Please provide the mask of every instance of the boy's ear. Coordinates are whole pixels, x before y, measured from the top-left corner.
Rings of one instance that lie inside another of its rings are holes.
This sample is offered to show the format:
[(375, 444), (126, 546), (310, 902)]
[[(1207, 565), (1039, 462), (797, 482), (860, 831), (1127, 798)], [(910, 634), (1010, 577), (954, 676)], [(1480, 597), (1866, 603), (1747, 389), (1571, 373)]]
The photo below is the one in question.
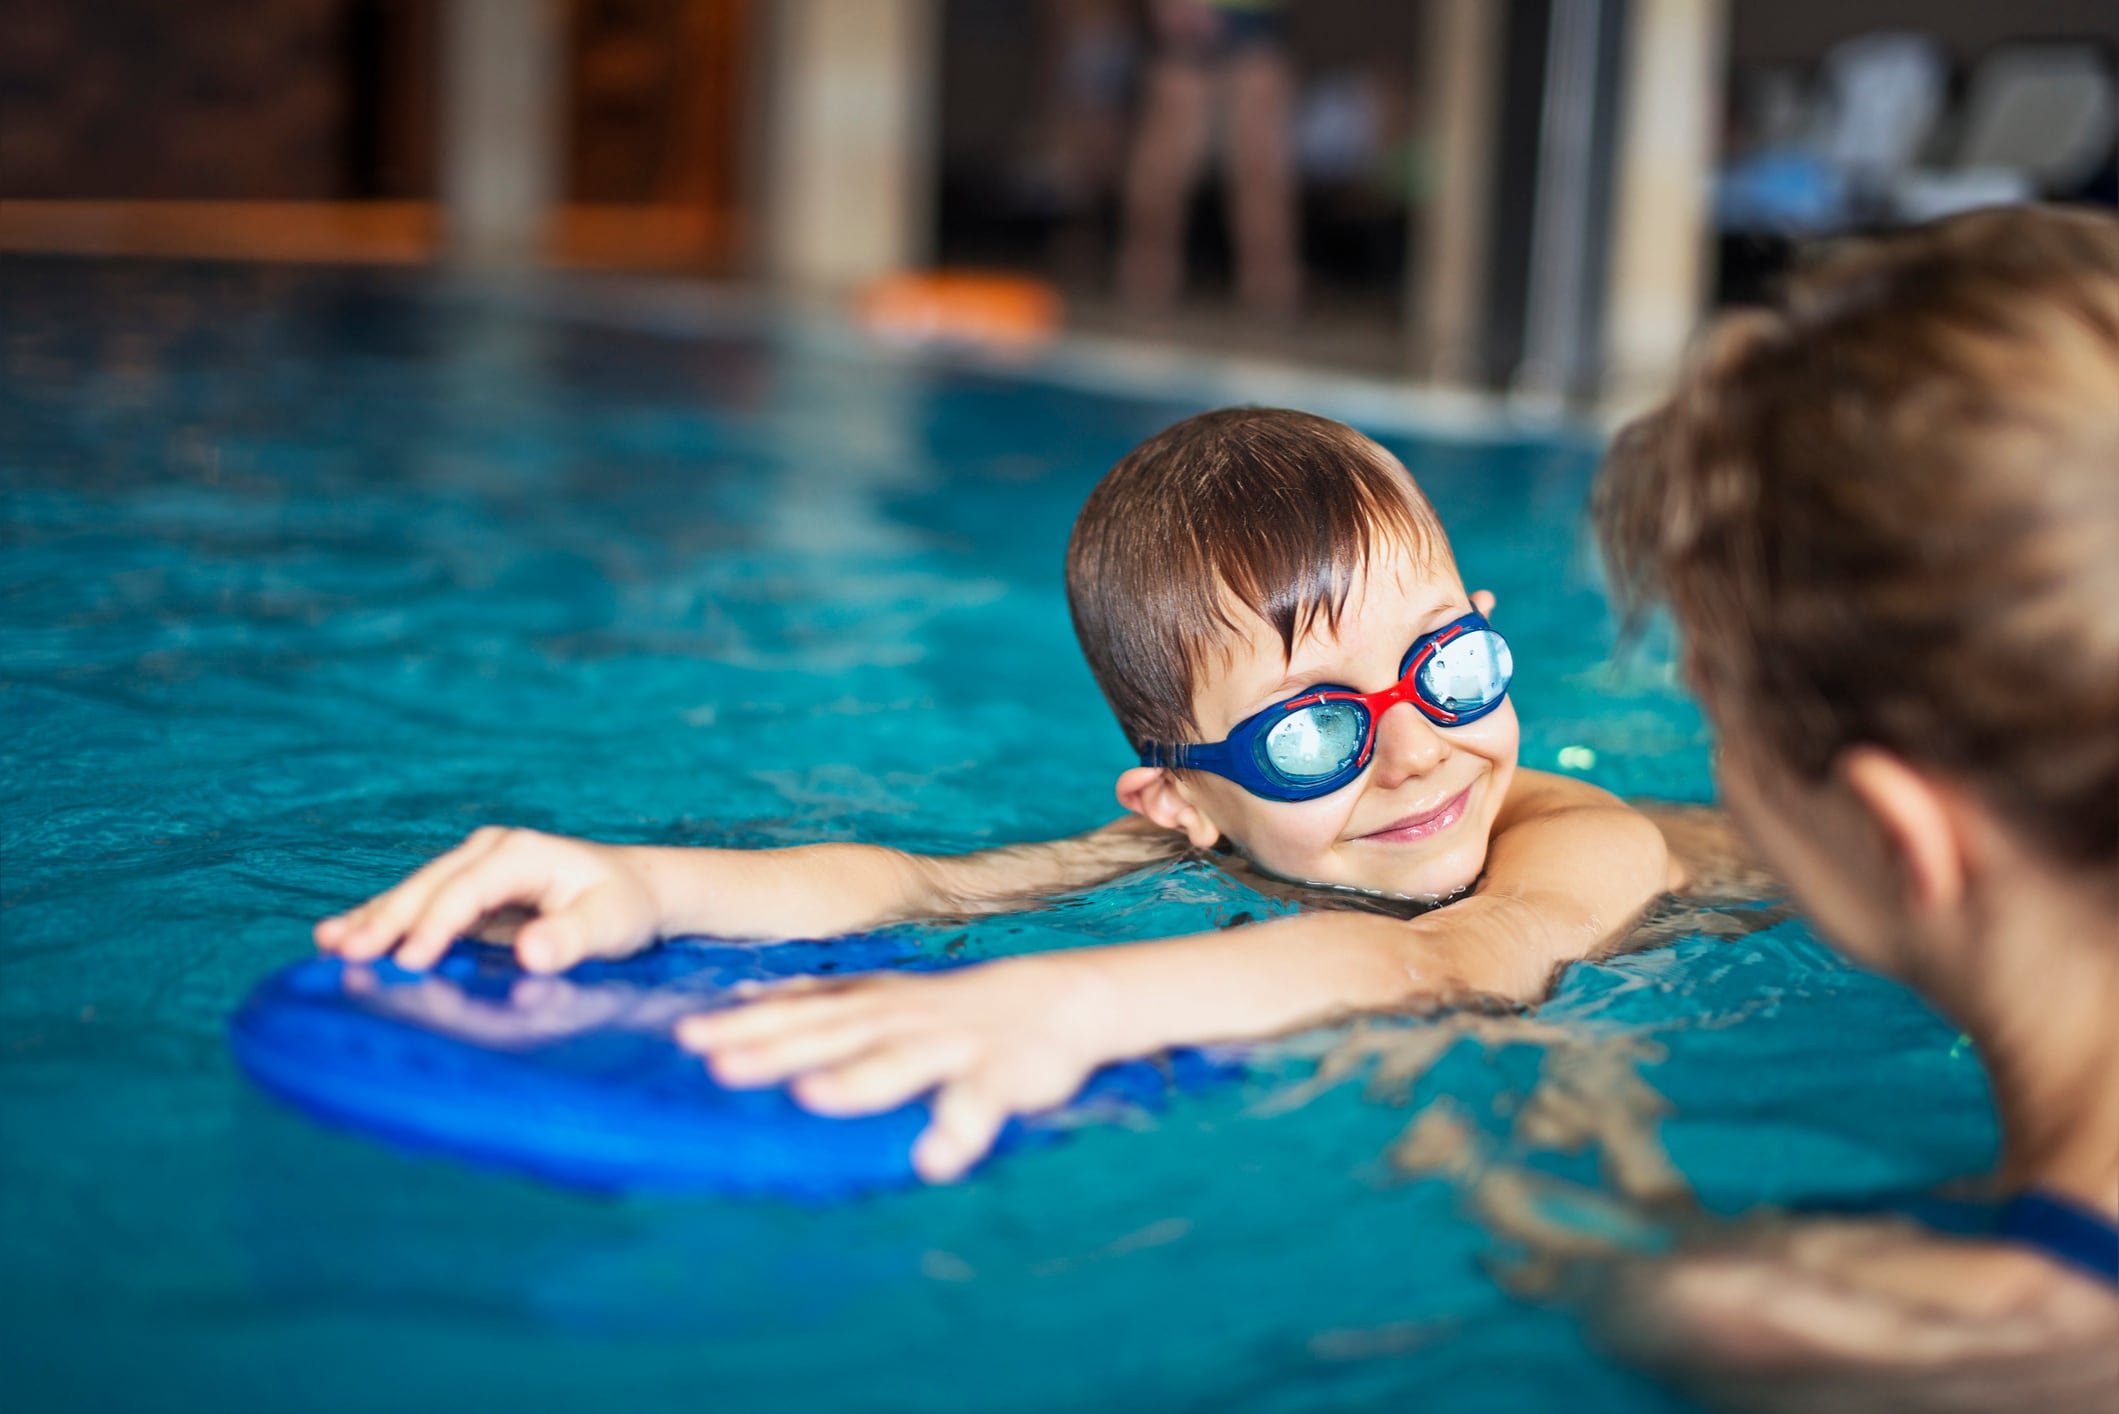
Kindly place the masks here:
[(1933, 913), (1955, 908), (1966, 888), (1966, 858), (1952, 801), (1938, 785), (1890, 753), (1871, 746), (1856, 746), (1845, 751), (1833, 769), (1841, 785), (1852, 795), (1879, 830), (1903, 873), (1907, 907), (1917, 913)]
[(1471, 593), (1470, 598), (1473, 608), (1484, 617), (1491, 617), (1496, 606), (1496, 596), (1490, 591), (1481, 589)]
[(1184, 833), (1195, 849), (1210, 849), (1220, 840), (1220, 830), (1181, 791), (1173, 774), (1166, 768), (1144, 766), (1127, 769), (1117, 780), (1116, 796), (1122, 807), (1149, 820), (1160, 827)]

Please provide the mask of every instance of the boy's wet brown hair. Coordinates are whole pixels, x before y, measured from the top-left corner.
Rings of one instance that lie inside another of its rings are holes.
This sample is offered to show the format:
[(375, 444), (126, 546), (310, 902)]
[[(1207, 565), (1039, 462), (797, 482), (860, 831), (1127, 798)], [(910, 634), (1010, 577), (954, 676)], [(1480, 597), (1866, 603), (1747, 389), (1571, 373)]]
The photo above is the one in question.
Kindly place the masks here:
[(1430, 505), (1396, 458), (1354, 429), (1322, 417), (1284, 409), (1244, 407), (1207, 412), (1175, 424), (1135, 448), (1095, 487), (1074, 525), (1067, 557), (1067, 593), (1077, 636), (1092, 671), (1132, 745), (1191, 742), (1198, 732), (1192, 704), (1198, 683), (1239, 635), (1238, 605), (1272, 625), (1290, 657), (1298, 640), (1316, 625), (1335, 631), (1349, 592), (1363, 570), (1388, 550), (1402, 548), (1425, 562), (1448, 561), (1448, 544)]
[(1793, 277), (1778, 308), (1732, 315), (1715, 326), (1672, 398), (1618, 436), (1599, 483), (1595, 510), (1620, 599), (1635, 609), (1666, 599), (1684, 635), (1687, 672), (1721, 723), (1806, 780), (1822, 780), (1846, 748), (1869, 743), (1958, 779), (2055, 860), (2119, 871), (2119, 220), (2051, 207), (1977, 213), (1890, 239), (1832, 250)]

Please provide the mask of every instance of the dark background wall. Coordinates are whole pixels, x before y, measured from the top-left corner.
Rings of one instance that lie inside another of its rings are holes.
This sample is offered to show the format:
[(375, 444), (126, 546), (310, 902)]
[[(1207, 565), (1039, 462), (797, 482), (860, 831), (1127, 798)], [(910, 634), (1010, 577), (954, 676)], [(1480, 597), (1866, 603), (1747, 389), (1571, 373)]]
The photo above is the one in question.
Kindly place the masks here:
[(24, 198), (334, 199), (407, 194), (432, 181), (431, 164), (398, 147), (409, 136), (394, 124), (413, 95), (392, 87), (401, 79), (424, 83), (391, 46), (426, 41), (429, 6), (415, 0), (0, 0), (0, 196)]
[(1936, 36), (1960, 62), (2004, 40), (2042, 36), (2095, 37), (2119, 47), (2119, 0), (1766, 0), (1733, 0), (1730, 31), (1731, 62), (1739, 66), (1815, 62), (1831, 45), (1854, 35), (1881, 29), (1917, 30)]
[[(436, 184), (442, 0), (0, 0), (0, 199), (323, 201), (432, 198)], [(565, 114), (568, 198), (599, 203), (728, 201), (746, 0), (568, 0)]]

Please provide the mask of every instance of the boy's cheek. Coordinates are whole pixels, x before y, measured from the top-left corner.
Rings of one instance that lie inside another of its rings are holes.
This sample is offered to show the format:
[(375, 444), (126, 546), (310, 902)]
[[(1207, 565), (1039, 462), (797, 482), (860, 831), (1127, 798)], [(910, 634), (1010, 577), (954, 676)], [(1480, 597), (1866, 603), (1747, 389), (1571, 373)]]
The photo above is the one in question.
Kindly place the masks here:
[(1520, 750), (1520, 722), (1511, 699), (1504, 699), (1503, 703), (1485, 718), (1462, 730), (1467, 733), (1476, 733), (1466, 743), (1490, 762), (1498, 774), (1509, 770), (1517, 764)]
[(1343, 835), (1351, 805), (1335, 796), (1308, 802), (1266, 802), (1244, 794), (1241, 804), (1231, 801), (1222, 820), (1224, 832), (1251, 860), (1286, 877), (1324, 878), (1317, 869)]

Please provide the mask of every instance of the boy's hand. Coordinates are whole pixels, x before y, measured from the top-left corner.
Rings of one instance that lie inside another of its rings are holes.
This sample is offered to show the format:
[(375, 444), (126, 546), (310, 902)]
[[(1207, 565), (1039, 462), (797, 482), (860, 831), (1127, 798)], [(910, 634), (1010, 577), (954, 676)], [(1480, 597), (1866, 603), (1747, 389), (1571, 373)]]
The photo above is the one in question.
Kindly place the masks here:
[(419, 969), (438, 961), (455, 935), (476, 929), (483, 935), (506, 934), (507, 913), (537, 915), (509, 937), (525, 967), (557, 972), (587, 958), (626, 955), (662, 936), (696, 933), (759, 940), (835, 936), (917, 917), (995, 912), (1098, 883), (1181, 854), (1184, 838), (1130, 816), (1074, 839), (1010, 846), (965, 855), (927, 857), (869, 845), (827, 844), (760, 850), (604, 844), (489, 826), (369, 904), (317, 925), (316, 938), (322, 948), (364, 961), (396, 950), (400, 964)]
[(524, 968), (556, 973), (588, 957), (623, 956), (648, 945), (657, 935), (659, 910), (651, 878), (628, 849), (516, 829), (486, 826), (388, 891), (347, 913), (321, 921), (314, 930), (318, 947), (353, 960), (368, 961), (394, 951), (399, 965), (417, 970), (433, 966), (456, 938), (503, 909), (532, 909), (537, 915), (516, 932), (513, 945)]
[(705, 1056), (718, 1082), (746, 1089), (793, 1079), (793, 1095), (805, 1107), (828, 1116), (882, 1112), (933, 1089), (932, 1122), (914, 1146), (913, 1166), (930, 1183), (955, 1180), (987, 1152), (1009, 1115), (1048, 1108), (1071, 1098), (1094, 1066), (1107, 1057), (1095, 1038), (1102, 1012), (1100, 984), (1079, 959), (1045, 955), (1010, 959), (940, 974), (881, 974), (842, 981), (807, 980), (771, 987), (763, 1000), (682, 1020), (675, 1031), (680, 1044)]

